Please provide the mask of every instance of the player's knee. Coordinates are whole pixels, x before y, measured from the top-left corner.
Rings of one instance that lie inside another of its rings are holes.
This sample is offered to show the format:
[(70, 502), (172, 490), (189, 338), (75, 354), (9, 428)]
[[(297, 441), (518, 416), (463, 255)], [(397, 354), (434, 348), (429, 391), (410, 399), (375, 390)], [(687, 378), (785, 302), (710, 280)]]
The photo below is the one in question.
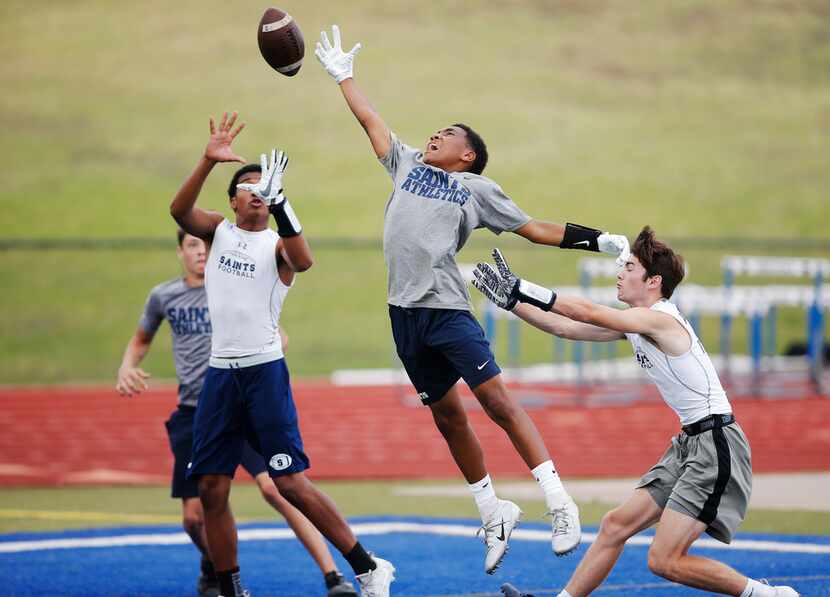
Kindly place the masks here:
[(602, 519), (600, 525), (600, 539), (612, 544), (616, 544), (623, 543), (633, 534), (618, 509), (614, 509), (605, 514)]
[(199, 482), (199, 492), (201, 501), (204, 509), (212, 511), (226, 507), (229, 491), (228, 485), (222, 478), (215, 476), (202, 476)]
[(648, 555), (648, 567), (651, 572), (656, 575), (671, 581), (679, 580), (678, 575), (677, 561), (668, 554), (660, 550), (656, 549), (652, 546), (649, 550)]
[(487, 397), (487, 399), (480, 402), (488, 415), (495, 423), (504, 428), (508, 428), (515, 424), (518, 414), (518, 407), (509, 397), (505, 392), (497, 392)]
[(186, 513), (183, 517), (182, 522), (183, 528), (187, 534), (191, 536), (200, 534), (203, 526), (203, 521), (201, 517), (192, 513)]
[(451, 410), (433, 410), (433, 416), (434, 420), (439, 430), (445, 436), (452, 435), (461, 431), (465, 431), (469, 425), (466, 413), (461, 409), (455, 409)]
[(274, 482), (279, 494), (289, 502), (295, 505), (302, 503), (306, 487), (304, 476), (296, 474), (274, 477)]

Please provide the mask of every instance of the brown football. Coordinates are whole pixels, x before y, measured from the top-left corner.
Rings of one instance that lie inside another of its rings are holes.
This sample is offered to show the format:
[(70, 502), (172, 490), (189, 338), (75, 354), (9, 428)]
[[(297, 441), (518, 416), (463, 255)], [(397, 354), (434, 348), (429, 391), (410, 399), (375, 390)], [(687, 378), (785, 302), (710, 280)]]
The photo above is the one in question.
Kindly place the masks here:
[(273, 69), (286, 76), (293, 76), (300, 70), (304, 54), (304, 40), (302, 34), (293, 17), (278, 8), (268, 8), (264, 13), (259, 24), (257, 38), (260, 51), (264, 59)]

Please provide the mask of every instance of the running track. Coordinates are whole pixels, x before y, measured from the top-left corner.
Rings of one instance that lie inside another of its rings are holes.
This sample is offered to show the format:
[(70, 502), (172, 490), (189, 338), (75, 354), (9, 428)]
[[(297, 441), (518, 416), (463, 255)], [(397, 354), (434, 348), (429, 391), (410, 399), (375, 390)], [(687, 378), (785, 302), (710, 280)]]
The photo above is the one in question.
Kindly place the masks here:
[[(122, 399), (109, 386), (0, 388), (0, 486), (108, 483), (168, 483), (171, 461), (163, 422), (175, 405), (175, 387), (158, 387), (135, 399)], [(457, 470), (426, 409), (414, 404), (395, 387), (336, 387), (324, 382), (301, 382), (293, 384), (303, 433), (315, 478), (394, 478), (457, 477)], [(563, 476), (636, 476), (642, 474), (663, 452), (670, 436), (678, 431), (674, 413), (643, 389), (644, 400), (621, 405), (575, 406), (565, 398), (556, 402), (526, 400), (530, 412), (547, 442)], [(797, 399), (735, 399), (735, 414), (751, 440), (755, 472), (827, 470), (830, 466), (830, 398), (808, 397)], [(470, 419), (485, 449), (489, 471), (499, 475), (526, 476), (526, 469), (504, 435), (480, 410), (470, 409)], [(568, 396), (572, 388), (552, 388), (551, 395)]]

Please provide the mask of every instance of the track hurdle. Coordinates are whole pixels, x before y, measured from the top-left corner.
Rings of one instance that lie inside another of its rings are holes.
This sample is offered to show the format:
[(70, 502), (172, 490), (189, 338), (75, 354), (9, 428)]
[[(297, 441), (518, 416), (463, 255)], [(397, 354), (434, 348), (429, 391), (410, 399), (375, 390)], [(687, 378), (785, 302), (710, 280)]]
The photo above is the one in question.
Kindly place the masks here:
[[(824, 301), (822, 295), (824, 280), (830, 273), (830, 260), (817, 258), (752, 256), (724, 256), (721, 262), (724, 290), (727, 296), (735, 292), (735, 278), (739, 276), (746, 277), (764, 277), (811, 278), (813, 283), (812, 299), (807, 308), (806, 326), (807, 330), (807, 356), (809, 363), (810, 378), (817, 390), (821, 393), (821, 372), (823, 364), (824, 336)], [(775, 341), (777, 312), (774, 301), (766, 313), (766, 327), (763, 322), (763, 316), (760, 309), (752, 317), (749, 328), (749, 346), (755, 369), (760, 378), (761, 359), (764, 355), (773, 356), (776, 351)], [(732, 352), (732, 332), (733, 316), (728, 310), (721, 317), (721, 351), (724, 358), (725, 375), (729, 376), (729, 358)], [(764, 326), (767, 340), (764, 344)]]

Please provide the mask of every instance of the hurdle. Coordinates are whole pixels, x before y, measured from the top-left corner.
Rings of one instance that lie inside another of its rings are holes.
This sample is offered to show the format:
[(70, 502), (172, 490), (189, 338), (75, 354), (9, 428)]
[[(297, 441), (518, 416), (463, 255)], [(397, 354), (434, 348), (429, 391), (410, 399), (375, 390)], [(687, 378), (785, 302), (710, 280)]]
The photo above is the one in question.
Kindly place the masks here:
[[(808, 278), (812, 280), (812, 293), (805, 300), (795, 300), (797, 304), (806, 308), (807, 358), (810, 379), (818, 393), (823, 393), (821, 383), (824, 346), (824, 320), (825, 298), (823, 294), (824, 279), (830, 274), (830, 260), (817, 258), (726, 255), (722, 258), (723, 286), (726, 295), (734, 294), (740, 287), (735, 285), (736, 277)], [(760, 383), (762, 357), (776, 354), (777, 307), (782, 301), (768, 295), (766, 309), (758, 308), (751, 318), (749, 329), (749, 344), (755, 382)], [(730, 373), (730, 358), (732, 351), (733, 316), (728, 309), (721, 316), (720, 345), (724, 361), (724, 374), (727, 379)], [(794, 304), (791, 297), (782, 304)], [(768, 289), (783, 288), (769, 285)], [(764, 330), (766, 326), (766, 342), (764, 342)]]

